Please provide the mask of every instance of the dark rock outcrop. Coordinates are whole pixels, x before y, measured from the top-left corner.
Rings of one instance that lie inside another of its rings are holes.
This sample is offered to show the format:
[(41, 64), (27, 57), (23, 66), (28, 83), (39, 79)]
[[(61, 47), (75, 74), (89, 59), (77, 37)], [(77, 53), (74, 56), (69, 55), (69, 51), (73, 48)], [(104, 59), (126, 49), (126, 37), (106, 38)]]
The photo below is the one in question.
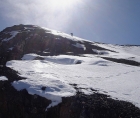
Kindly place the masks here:
[(0, 83), (0, 118), (45, 118), (47, 112), (45, 112), (46, 106), (48, 106), (51, 102), (51, 101), (37, 95), (32, 95), (28, 94), (28, 93), (25, 89), (21, 91), (16, 91), (11, 85), (11, 83), (7, 82), (3, 83), (3, 85), (0, 81), (1, 85)]
[(118, 59), (107, 57), (101, 57), (104, 59), (115, 62), (129, 65), (136, 66), (140, 66), (140, 63), (132, 60), (122, 59)]
[(78, 95), (68, 98), (63, 98), (63, 101), (60, 108), (60, 118), (132, 118), (139, 118), (140, 116), (140, 110), (130, 103), (122, 101), (116, 100), (114, 100), (105, 95), (96, 93), (92, 95), (85, 95), (81, 93), (76, 94)]

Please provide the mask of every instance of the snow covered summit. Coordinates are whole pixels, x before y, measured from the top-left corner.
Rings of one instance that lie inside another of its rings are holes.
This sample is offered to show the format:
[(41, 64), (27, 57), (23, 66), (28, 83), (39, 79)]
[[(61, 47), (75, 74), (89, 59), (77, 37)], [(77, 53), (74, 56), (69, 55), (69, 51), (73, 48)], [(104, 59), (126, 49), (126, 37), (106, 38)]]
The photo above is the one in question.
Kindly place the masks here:
[(44, 28), (38, 26), (28, 25), (16, 25), (12, 27), (9, 27), (0, 32), (0, 44), (1, 42), (0, 50), (0, 54), (3, 59), (1, 57), (1, 59), (0, 63), (4, 63), (7, 60), (16, 59), (20, 59), (22, 58), (24, 54), (33, 53), (35, 53), (44, 56), (55, 55), (64, 54), (69, 55), (88, 54), (97, 54), (97, 52), (92, 49), (101, 50), (105, 50), (110, 52), (114, 52), (111, 50), (109, 50), (104, 48), (97, 45), (96, 44), (96, 43), (89, 41), (73, 36), (57, 31)]

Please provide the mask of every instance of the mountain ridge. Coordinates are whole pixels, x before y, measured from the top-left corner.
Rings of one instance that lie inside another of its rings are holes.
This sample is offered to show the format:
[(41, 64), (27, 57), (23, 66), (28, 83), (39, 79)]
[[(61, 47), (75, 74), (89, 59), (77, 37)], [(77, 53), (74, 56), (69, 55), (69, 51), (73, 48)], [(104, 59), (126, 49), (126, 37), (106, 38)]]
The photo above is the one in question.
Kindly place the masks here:
[[(59, 32), (51, 30), (47, 30), (39, 27), (38, 26), (28, 25), (14, 25), (16, 26), (6, 28), (1, 32), (0, 33), (0, 40), (1, 42), (0, 51), (1, 49), (0, 53), (7, 53), (8, 50), (8, 55), (10, 55), (10, 59), (20, 59), (24, 54), (31, 53), (36, 53), (42, 55), (52, 55), (65, 54), (69, 52), (71, 52), (74, 54), (94, 54), (97, 52), (93, 52), (91, 48), (95, 48), (99, 50), (106, 50), (103, 48), (95, 45), (89, 41), (89, 42), (85, 40), (79, 38), (77, 39), (76, 37), (62, 33), (59, 34)], [(43, 53), (43, 52), (47, 52), (48, 53)]]
[[(98, 54), (98, 52), (92, 50), (111, 51), (109, 52), (119, 53), (113, 50), (116, 48), (112, 49), (108, 49), (108, 47), (103, 47), (103, 45), (108, 45), (106, 44), (97, 42), (93, 42), (86, 40), (73, 36), (57, 31), (48, 29), (46, 28), (42, 28), (38, 26), (30, 25), (24, 25), (20, 24), (22, 25), (17, 25), (10, 27), (6, 28), (2, 31), (0, 33), (0, 56), (1, 54), (3, 58), (0, 63), (7, 63), (3, 60), (20, 59), (22, 58), (24, 54), (33, 53), (35, 53), (44, 56), (50, 56), (62, 54), (70, 55), (93, 54)], [(128, 45), (124, 46), (122, 47), (127, 47)], [(119, 46), (121, 45), (117, 45), (115, 46)]]

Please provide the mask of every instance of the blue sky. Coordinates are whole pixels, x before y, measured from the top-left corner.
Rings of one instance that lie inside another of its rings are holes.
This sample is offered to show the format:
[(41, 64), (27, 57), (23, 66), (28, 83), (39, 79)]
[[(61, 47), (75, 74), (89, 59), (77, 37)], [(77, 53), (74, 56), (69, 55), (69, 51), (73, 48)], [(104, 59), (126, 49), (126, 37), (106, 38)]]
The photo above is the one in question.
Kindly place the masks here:
[(18, 0), (0, 0), (0, 31), (7, 27), (14, 25), (21, 24), (30, 24), (37, 25), (61, 31), (67, 33), (73, 32), (75, 36), (87, 39), (93, 41), (106, 43), (119, 44), (127, 44), (140, 45), (140, 0), (29, 0), (20, 1)]

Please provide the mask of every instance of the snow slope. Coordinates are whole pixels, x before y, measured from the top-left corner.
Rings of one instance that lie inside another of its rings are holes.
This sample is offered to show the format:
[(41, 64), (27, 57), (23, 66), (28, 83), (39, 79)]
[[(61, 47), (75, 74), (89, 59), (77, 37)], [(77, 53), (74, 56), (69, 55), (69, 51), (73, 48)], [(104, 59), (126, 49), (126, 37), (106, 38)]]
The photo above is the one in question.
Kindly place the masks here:
[[(64, 33), (64, 32), (54, 30), (47, 28), (43, 27), (39, 27), (42, 28), (47, 31), (45, 32), (48, 33), (60, 36), (66, 38), (68, 38), (70, 40), (83, 42), (84, 41), (91, 42), (91, 41), (84, 39), (74, 36), (72, 36), (69, 34)], [(82, 46), (82, 47), (86, 48), (83, 46)], [(79, 48), (79, 43), (78, 46)], [(93, 43), (93, 42), (92, 41), (92, 43)], [(76, 46), (77, 46), (77, 45), (76, 44)], [(80, 47), (81, 49), (81, 46)]]
[[(15, 70), (19, 72), (21, 77), (25, 77), (28, 79), (23, 80), (15, 81), (11, 84), (18, 90), (27, 89), (27, 91), (31, 94), (37, 94), (46, 98), (52, 100), (52, 104), (48, 107), (56, 105), (61, 102), (61, 98), (65, 96), (70, 96), (75, 95), (76, 91), (70, 84), (77, 84), (77, 86), (83, 88), (80, 90), (86, 94), (91, 94), (91, 88), (97, 90), (101, 93), (107, 94), (111, 96), (112, 98), (131, 102), (140, 108), (140, 78), (139, 80), (140, 74), (140, 68), (135, 66), (131, 66), (123, 64), (120, 64), (105, 60), (95, 55), (85, 55), (88, 57), (70, 56), (66, 55), (52, 56), (43, 56), (44, 60), (32, 60), (36, 57), (40, 55), (32, 54), (27, 54), (29, 55), (24, 55), (23, 60), (16, 61), (16, 60), (11, 61), (7, 62), (6, 66), (12, 68)], [(79, 64), (76, 64), (75, 61), (80, 61), (83, 63)], [(42, 87), (45, 87), (45, 90), (42, 90)]]
[[(112, 45), (112, 44), (99, 44), (99, 43), (95, 45), (111, 50), (114, 50), (115, 52), (104, 51), (104, 53), (103, 53), (103, 51), (101, 51), (103, 54), (105, 53), (105, 55), (100, 55), (101, 57), (112, 57), (112, 58), (116, 58), (116, 59), (127, 59), (127, 60), (133, 60), (134, 61), (140, 62), (140, 46), (120, 46), (120, 45)], [(100, 53), (100, 51), (97, 50), (93, 50), (94, 52), (96, 51), (96, 52), (99, 52)], [(117, 52), (116, 54), (115, 52)]]

